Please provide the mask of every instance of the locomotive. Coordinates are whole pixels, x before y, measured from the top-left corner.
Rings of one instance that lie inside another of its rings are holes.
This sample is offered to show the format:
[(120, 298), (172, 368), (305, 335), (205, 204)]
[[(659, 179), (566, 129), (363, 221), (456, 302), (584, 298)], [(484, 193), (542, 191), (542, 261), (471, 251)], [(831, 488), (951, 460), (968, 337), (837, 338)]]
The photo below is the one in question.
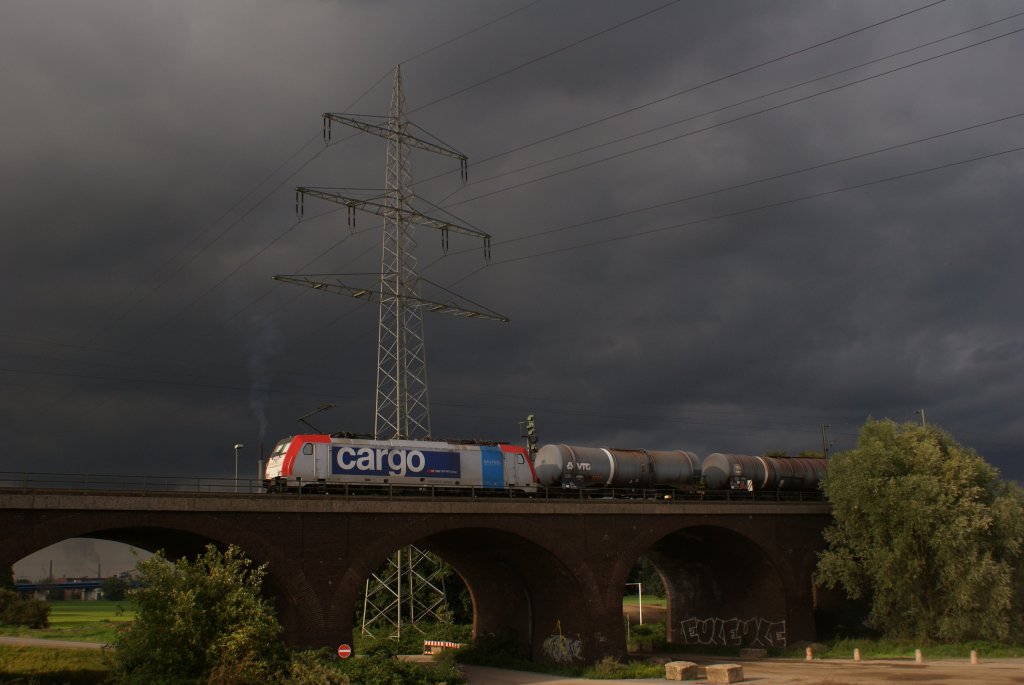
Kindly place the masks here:
[(278, 442), (266, 464), (263, 483), (266, 492), (323, 491), (396, 487), (411, 493), (424, 489), (534, 494), (543, 489), (584, 492), (596, 496), (654, 491), (678, 492), (695, 491), (786, 491), (809, 492), (819, 490), (827, 469), (827, 461), (815, 458), (785, 458), (714, 453), (701, 460), (692, 452), (548, 445), (539, 448), (534, 459), (524, 447), (501, 443), (470, 441), (441, 441), (381, 440), (347, 434), (305, 434), (288, 437)]
[(536, 491), (536, 480), (533, 465), (525, 448), (506, 444), (488, 443), (364, 439), (337, 435), (309, 434), (290, 437), (279, 441), (267, 462), (263, 485), (267, 491), (287, 491), (303, 488), (328, 490), (350, 485), (388, 485), (412, 487), (481, 488), (488, 490), (507, 490)]

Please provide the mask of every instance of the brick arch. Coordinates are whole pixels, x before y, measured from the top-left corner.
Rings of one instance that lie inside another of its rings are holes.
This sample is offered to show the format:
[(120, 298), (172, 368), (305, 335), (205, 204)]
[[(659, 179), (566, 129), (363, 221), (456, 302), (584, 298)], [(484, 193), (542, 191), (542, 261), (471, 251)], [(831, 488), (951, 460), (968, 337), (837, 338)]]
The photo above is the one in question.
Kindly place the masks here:
[(48, 515), (21, 529), (4, 541), (0, 563), (13, 563), (50, 545), (72, 538), (85, 538), (104, 539), (127, 544), (152, 552), (167, 548), (169, 556), (185, 554), (201, 548), (208, 542), (216, 542), (216, 540), (188, 528), (177, 525), (139, 523), (136, 516), (126, 517), (115, 512), (76, 512), (72, 513)]
[(268, 541), (249, 525), (245, 525), (231, 517), (185, 517), (162, 514), (134, 513), (126, 516), (123, 512), (99, 511), (47, 515), (9, 537), (0, 547), (0, 564), (12, 565), (26, 556), (53, 544), (72, 538), (104, 539), (123, 543), (151, 552), (164, 550), (168, 558), (193, 557), (202, 552), (207, 544), (213, 544), (223, 549), (232, 544), (238, 546), (256, 563), (269, 565), (263, 590), (274, 599), (279, 619), (284, 629), (286, 642), (298, 644), (293, 636), (298, 635), (300, 626), (311, 632), (324, 631), (326, 622), (318, 609), (322, 602), (302, 572), (289, 567), (287, 551)]
[(473, 603), (474, 636), (489, 635), (516, 642), (526, 656), (540, 660), (550, 659), (545, 643), (559, 629), (568, 640), (579, 640), (581, 649), (586, 653), (607, 648), (606, 641), (590, 641), (587, 628), (594, 614), (586, 599), (588, 592), (596, 585), (593, 574), (587, 565), (566, 560), (542, 541), (524, 535), (522, 528), (493, 519), (485, 524), (456, 527), (446, 525), (440, 530), (413, 526), (404, 530), (403, 534), (388, 538), (370, 554), (354, 561), (342, 579), (332, 602), (332, 617), (351, 620), (362, 594), (366, 578), (398, 548), (411, 544), (434, 553), (450, 564), (466, 585)]
[(771, 553), (756, 540), (735, 529), (713, 525), (699, 524), (683, 526), (663, 536), (638, 556), (646, 556), (658, 570), (665, 582), (667, 598), (666, 635), (669, 642), (685, 644), (780, 646), (786, 643), (785, 623), (788, 613), (785, 574)]

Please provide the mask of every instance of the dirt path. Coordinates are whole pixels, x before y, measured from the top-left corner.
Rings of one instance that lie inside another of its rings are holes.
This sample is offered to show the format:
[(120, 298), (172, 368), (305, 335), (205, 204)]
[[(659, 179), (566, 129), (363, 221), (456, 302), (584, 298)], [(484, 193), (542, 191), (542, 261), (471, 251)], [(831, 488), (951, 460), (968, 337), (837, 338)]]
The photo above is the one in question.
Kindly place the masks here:
[[(662, 607), (644, 605), (643, 610), (643, 617), (644, 623), (655, 623), (659, 622), (664, 623), (667, 610)], [(628, 618), (630, 624), (635, 625), (639, 623), (640, 613), (639, 607), (634, 605), (625, 605), (623, 611), (624, 615)]]
[(18, 646), (46, 647), (57, 648), (80, 649), (101, 649), (107, 645), (99, 643), (34, 638), (16, 637), (6, 637), (0, 636), (0, 644), (6, 644)]
[[(1024, 659), (983, 660), (977, 665), (972, 665), (966, 660), (927, 661), (919, 665), (910, 660), (883, 660), (855, 663), (851, 661), (831, 660), (802, 661), (764, 660), (734, 661), (744, 667), (744, 681), (758, 685), (873, 685), (899, 683), (918, 685), (1013, 685), (1024, 684)], [(593, 685), (596, 681), (473, 666), (464, 666), (470, 685)], [(638, 684), (665, 683), (670, 682), (660, 678), (654, 679), (599, 681), (605, 683)], [(692, 658), (697, 663), (715, 663), (703, 658)], [(702, 679), (697, 685), (708, 682)]]

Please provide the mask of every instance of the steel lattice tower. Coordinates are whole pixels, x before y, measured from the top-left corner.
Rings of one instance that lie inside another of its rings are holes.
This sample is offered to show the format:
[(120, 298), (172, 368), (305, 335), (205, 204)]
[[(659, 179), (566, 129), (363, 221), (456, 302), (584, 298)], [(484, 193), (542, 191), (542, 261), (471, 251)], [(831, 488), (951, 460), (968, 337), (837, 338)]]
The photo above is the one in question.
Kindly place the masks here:
[(408, 201), (412, 187), (407, 139), (408, 131), (400, 68), (396, 68), (388, 122), (384, 225), (383, 231), (378, 334), (378, 356), (374, 431), (377, 436), (420, 438), (431, 435), (422, 308), (409, 304), (420, 299), (414, 229), (405, 218), (412, 211)]
[(415, 209), (409, 158), (412, 146), (459, 160), (466, 181), (467, 156), (441, 142), (432, 142), (411, 134), (406, 114), (400, 67), (396, 67), (389, 115), (384, 125), (341, 114), (324, 113), (324, 138), (329, 143), (332, 121), (383, 137), (387, 142), (385, 186), (383, 197), (357, 198), (324, 188), (300, 187), (296, 188), (296, 211), (301, 217), (306, 195), (348, 206), (350, 227), (357, 209), (382, 216), (384, 220), (380, 274), (375, 293), (371, 288), (346, 285), (338, 279), (328, 282), (301, 275), (278, 275), (274, 279), (367, 300), (379, 297), (378, 348), (374, 434), (379, 439), (421, 439), (431, 435), (425, 344), (422, 313), (424, 309), (466, 317), (508, 321), (505, 317), (471, 302), (472, 310), (456, 300), (462, 299), (447, 291), (445, 300), (423, 299), (420, 286), (428, 282), (418, 272), (415, 230), (418, 225), (441, 231), (443, 248), (447, 251), (449, 233), (453, 232), (483, 239), (485, 257), (489, 257), (490, 236), (454, 218), (434, 218)]
[[(490, 236), (452, 217), (436, 219), (415, 209), (409, 155), (413, 147), (454, 158), (460, 161), (463, 182), (467, 176), (467, 156), (442, 143), (411, 135), (406, 114), (400, 67), (396, 67), (389, 114), (384, 124), (340, 114), (324, 113), (324, 141), (330, 143), (332, 121), (383, 137), (387, 142), (385, 186), (382, 197), (357, 198), (326, 188), (297, 187), (296, 192), (296, 213), (302, 217), (306, 195), (347, 206), (349, 226), (354, 226), (356, 209), (383, 216), (381, 270), (373, 287), (362, 287), (343, 284), (339, 274), (273, 276), (277, 280), (366, 300), (379, 297), (378, 344), (374, 434), (380, 440), (428, 438), (431, 432), (422, 310), (508, 322), (507, 318), (472, 302), (470, 309), (455, 295), (423, 278), (418, 272), (415, 226), (432, 228), (441, 232), (443, 250), (447, 251), (449, 232), (483, 239), (485, 256), (489, 258)], [(366, 581), (362, 619), (362, 633), (373, 636), (373, 631), (392, 630), (392, 637), (400, 637), (403, 625), (422, 619), (445, 620), (446, 610), (442, 560), (413, 546), (401, 549)], [(423, 282), (445, 291), (444, 299), (425, 299), (420, 295)]]

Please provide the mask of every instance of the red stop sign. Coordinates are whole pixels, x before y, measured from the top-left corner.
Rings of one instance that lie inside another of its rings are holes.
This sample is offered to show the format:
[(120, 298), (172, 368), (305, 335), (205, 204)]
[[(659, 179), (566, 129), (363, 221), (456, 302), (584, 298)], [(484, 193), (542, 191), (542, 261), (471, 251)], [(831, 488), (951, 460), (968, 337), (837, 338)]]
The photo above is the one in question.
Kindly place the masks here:
[(346, 659), (350, 657), (352, 653), (352, 648), (347, 644), (341, 644), (338, 648), (337, 652), (339, 657), (343, 659)]

